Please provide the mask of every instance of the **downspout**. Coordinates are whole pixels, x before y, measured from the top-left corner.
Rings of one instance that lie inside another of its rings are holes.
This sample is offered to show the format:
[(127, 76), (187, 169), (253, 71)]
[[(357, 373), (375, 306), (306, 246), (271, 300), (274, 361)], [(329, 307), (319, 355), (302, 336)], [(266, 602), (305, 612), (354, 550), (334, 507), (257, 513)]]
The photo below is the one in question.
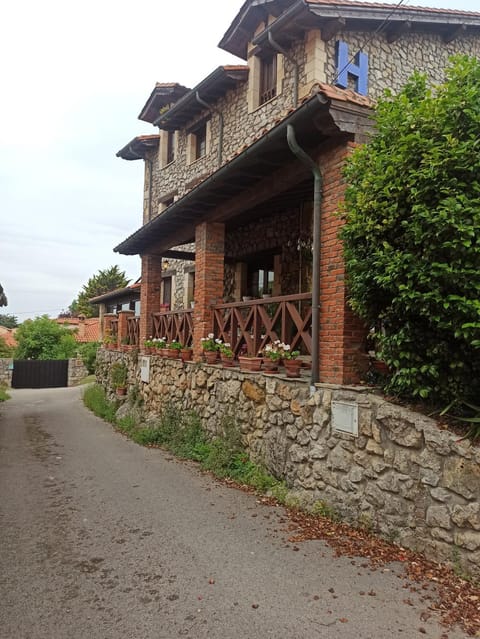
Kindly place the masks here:
[(293, 89), (294, 95), (294, 108), (298, 107), (298, 97), (299, 89), (298, 91), (299, 79), (299, 65), (295, 59), (280, 45), (275, 41), (270, 30), (268, 33), (268, 41), (272, 48), (283, 55), (294, 67)]
[(321, 207), (322, 185), (322, 176), (319, 167), (309, 155), (297, 143), (294, 126), (288, 123), (287, 130), (287, 138), (288, 144), (291, 150), (304, 165), (311, 169), (314, 177), (313, 231), (313, 258), (312, 281), (312, 356), (311, 385), (310, 389), (313, 394), (316, 385), (319, 381), (319, 318), (320, 296), (320, 256), (321, 234)]
[(222, 167), (222, 163), (223, 155), (222, 156), (223, 149), (224, 123), (223, 113), (221, 111), (210, 105), (202, 99), (197, 91), (195, 95), (197, 102), (203, 106), (212, 113), (217, 113), (219, 117), (219, 130), (218, 153), (218, 167)]

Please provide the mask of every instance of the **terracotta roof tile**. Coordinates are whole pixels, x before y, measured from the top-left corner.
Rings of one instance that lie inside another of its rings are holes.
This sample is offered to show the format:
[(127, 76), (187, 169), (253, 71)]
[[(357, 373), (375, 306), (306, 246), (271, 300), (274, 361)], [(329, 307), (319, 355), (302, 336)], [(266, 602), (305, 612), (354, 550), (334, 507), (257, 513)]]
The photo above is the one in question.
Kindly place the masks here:
[(343, 89), (339, 87), (320, 82), (314, 86), (313, 92), (316, 88), (316, 92), (322, 93), (327, 97), (331, 99), (339, 100), (372, 108), (376, 103), (372, 99), (357, 93), (355, 91), (348, 89)]
[[(352, 0), (307, 0), (307, 4), (343, 6), (362, 7), (384, 9), (396, 9), (396, 4), (379, 3), (371, 2), (363, 2)], [(432, 13), (472, 16), (480, 16), (479, 12), (468, 11), (455, 9), (445, 9), (413, 5), (404, 5), (398, 8), (398, 11), (412, 10), (416, 12), (418, 11)]]

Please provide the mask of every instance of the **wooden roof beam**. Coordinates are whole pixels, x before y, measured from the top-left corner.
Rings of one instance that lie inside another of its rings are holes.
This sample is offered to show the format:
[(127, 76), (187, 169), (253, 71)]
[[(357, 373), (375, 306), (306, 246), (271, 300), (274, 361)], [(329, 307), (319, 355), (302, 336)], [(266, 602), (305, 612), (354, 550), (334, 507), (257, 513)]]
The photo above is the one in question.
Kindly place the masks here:
[(345, 27), (346, 23), (346, 19), (342, 17), (337, 18), (325, 21), (321, 29), (321, 36), (323, 41), (327, 42), (330, 40), (339, 32)]
[(444, 42), (447, 44), (466, 33), (467, 27), (464, 23), (459, 25), (453, 26), (450, 30), (446, 32), (443, 38)]
[(393, 43), (401, 37), (406, 34), (410, 32), (412, 27), (412, 22), (408, 21), (403, 21), (392, 24), (388, 30), (386, 35), (388, 43)]

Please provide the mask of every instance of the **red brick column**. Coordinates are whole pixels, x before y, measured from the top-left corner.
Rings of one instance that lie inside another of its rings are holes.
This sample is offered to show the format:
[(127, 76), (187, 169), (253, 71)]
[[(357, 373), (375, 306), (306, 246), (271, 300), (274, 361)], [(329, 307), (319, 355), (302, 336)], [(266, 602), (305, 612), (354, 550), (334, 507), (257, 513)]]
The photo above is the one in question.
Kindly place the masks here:
[(141, 303), (140, 318), (140, 345), (142, 345), (145, 339), (149, 338), (152, 334), (153, 330), (153, 319), (152, 314), (160, 311), (162, 271), (162, 260), (158, 256), (144, 255), (142, 259), (141, 294), (140, 299)]
[(196, 227), (195, 245), (195, 278), (193, 342), (194, 352), (194, 359), (199, 360), (202, 354), (201, 343), (201, 338), (206, 336), (213, 331), (213, 306), (223, 298), (224, 284), (224, 256), (225, 228), (223, 223), (202, 223)]
[(361, 378), (363, 358), (362, 354), (367, 331), (365, 325), (352, 311), (348, 305), (345, 283), (345, 270), (342, 244), (338, 237), (339, 232), (344, 222), (338, 214), (340, 204), (343, 200), (346, 185), (342, 173), (345, 160), (355, 145), (351, 143), (346, 143), (328, 152), (319, 159), (323, 174), (323, 190), (321, 220), (320, 291), (320, 382), (346, 384), (358, 383)]
[(118, 312), (118, 338), (117, 343), (119, 347), (122, 344), (127, 335), (128, 331), (128, 323), (127, 321), (129, 317), (133, 317), (135, 315), (134, 311), (128, 310), (123, 310)]

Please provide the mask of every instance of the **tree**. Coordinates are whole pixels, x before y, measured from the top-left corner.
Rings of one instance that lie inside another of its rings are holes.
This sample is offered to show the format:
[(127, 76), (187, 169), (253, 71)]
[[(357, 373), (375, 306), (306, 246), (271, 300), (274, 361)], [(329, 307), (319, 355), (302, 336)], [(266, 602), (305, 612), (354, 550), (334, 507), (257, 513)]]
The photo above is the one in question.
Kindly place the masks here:
[(16, 359), (33, 359), (38, 360), (61, 359), (68, 359), (76, 355), (78, 345), (72, 331), (58, 324), (45, 315), (32, 320), (27, 320), (16, 330), (17, 347), (15, 353)]
[(126, 287), (130, 281), (126, 277), (125, 272), (121, 272), (116, 264), (115, 266), (100, 271), (89, 279), (86, 285), (84, 285), (78, 296), (72, 303), (69, 308), (72, 315), (83, 315), (86, 317), (97, 317), (99, 313), (99, 306), (90, 304), (89, 300), (93, 298), (117, 289)]
[(8, 328), (14, 328), (18, 327), (18, 319), (16, 316), (9, 314), (0, 314), (0, 326), (2, 326)]
[(445, 83), (431, 90), (422, 76), (414, 75), (397, 97), (388, 96), (379, 103), (376, 114), (376, 132), (370, 144), (356, 150), (346, 168), (347, 188), (345, 202), (346, 225), (342, 231), (351, 307), (371, 325), (382, 326), (378, 336), (381, 355), (393, 372), (388, 389), (399, 394), (449, 402), (454, 399), (478, 402), (480, 392), (480, 61), (457, 56), (447, 70)]
[(14, 349), (13, 347), (8, 346), (8, 345), (5, 339), (1, 336), (0, 337), (0, 358), (8, 358), (12, 356)]
[(9, 305), (8, 304), (8, 301), (3, 289), (2, 285), (0, 283), (0, 307)]

